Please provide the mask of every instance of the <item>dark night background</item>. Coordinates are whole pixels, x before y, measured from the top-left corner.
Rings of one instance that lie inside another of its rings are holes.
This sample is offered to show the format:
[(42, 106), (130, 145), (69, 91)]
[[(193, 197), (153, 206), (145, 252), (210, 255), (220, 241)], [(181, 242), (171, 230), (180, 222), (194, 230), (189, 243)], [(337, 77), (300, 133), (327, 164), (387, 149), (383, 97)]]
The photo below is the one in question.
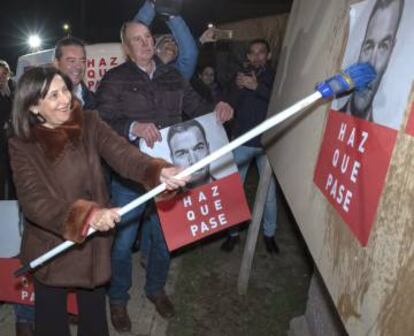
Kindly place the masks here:
[[(62, 25), (66, 22), (70, 23), (72, 35), (82, 38), (89, 43), (106, 42), (119, 42), (119, 28), (124, 21), (132, 18), (138, 10), (142, 2), (137, 0), (2, 0), (0, 15), (0, 59), (6, 59), (14, 70), (18, 56), (31, 52), (26, 43), (29, 33), (38, 33), (43, 41), (42, 48), (52, 48), (55, 41), (64, 35)], [(205, 30), (208, 23), (212, 22), (216, 24), (235, 21), (239, 20), (288, 12), (291, 5), (292, 0), (221, 0), (217, 1), (201, 0), (183, 0), (182, 15), (197, 38)], [(166, 25), (158, 18), (152, 25), (153, 32), (158, 33), (167, 31)]]

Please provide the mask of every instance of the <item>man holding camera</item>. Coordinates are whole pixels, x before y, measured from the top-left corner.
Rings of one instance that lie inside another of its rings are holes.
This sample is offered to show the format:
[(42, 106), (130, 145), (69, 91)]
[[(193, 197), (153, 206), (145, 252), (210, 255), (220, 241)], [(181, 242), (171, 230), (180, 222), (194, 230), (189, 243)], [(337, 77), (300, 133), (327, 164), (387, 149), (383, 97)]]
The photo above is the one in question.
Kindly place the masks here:
[[(235, 111), (234, 125), (232, 135), (236, 138), (242, 135), (262, 122), (266, 119), (268, 107), (271, 95), (274, 78), (274, 72), (267, 63), (271, 58), (270, 46), (267, 41), (262, 39), (257, 39), (250, 42), (248, 48), (246, 56), (247, 62), (243, 71), (237, 73), (234, 89), (230, 95), (229, 100)], [(266, 162), (267, 158), (260, 140), (260, 135), (239, 147), (233, 152), (235, 161), (238, 167), (243, 180), (245, 179), (248, 169), (251, 163), (255, 162), (260, 174)], [(273, 176), (269, 187), (263, 216), (264, 239), (268, 253), (278, 253), (279, 249), (274, 239), (276, 228), (277, 214), (276, 191), (276, 185), (274, 176)], [(231, 252), (240, 241), (238, 229), (230, 229), (229, 235), (224, 243), (222, 244), (221, 249), (227, 252)]]

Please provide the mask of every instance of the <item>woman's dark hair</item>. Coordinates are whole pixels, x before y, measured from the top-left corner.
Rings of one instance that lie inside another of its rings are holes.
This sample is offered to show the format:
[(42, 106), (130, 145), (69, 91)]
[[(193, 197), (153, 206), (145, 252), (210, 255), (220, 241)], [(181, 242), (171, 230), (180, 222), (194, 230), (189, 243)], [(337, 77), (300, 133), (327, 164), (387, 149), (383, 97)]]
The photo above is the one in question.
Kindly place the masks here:
[(12, 119), (14, 134), (18, 137), (27, 140), (30, 138), (31, 132), (31, 126), (39, 122), (38, 121), (30, 110), (30, 107), (38, 104), (40, 99), (44, 99), (50, 87), (52, 81), (56, 75), (61, 76), (69, 90), (72, 91), (72, 83), (68, 77), (54, 67), (35, 67), (24, 73), (18, 82), (15, 92), (12, 114)]

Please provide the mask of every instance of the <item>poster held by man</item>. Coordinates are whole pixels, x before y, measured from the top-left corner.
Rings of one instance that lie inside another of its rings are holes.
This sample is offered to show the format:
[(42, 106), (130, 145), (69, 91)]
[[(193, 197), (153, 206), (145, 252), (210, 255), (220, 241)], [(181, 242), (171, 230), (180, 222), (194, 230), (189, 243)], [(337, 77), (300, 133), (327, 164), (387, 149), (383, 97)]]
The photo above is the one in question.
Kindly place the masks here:
[[(232, 154), (228, 154), (193, 174), (186, 191), (171, 199), (157, 201), (157, 208), (169, 250), (173, 250), (250, 219), (250, 213), (244, 193), (243, 187), (237, 167), (234, 163)], [(217, 121), (215, 113), (212, 113), (160, 130), (162, 141), (154, 144), (153, 148), (148, 147), (144, 141), (140, 141), (140, 149), (151, 156), (160, 157), (176, 165), (186, 168), (205, 157), (212, 152), (228, 143), (227, 135), (222, 124)]]

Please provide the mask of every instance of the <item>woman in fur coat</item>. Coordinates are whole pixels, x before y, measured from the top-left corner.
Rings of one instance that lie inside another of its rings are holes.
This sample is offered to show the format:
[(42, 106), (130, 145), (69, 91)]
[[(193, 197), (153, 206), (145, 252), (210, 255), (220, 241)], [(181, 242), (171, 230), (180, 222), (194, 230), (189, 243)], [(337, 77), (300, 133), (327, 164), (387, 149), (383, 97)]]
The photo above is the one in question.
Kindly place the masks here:
[[(154, 159), (140, 152), (117, 134), (101, 120), (95, 111), (84, 111), (71, 93), (71, 82), (55, 68), (34, 68), (23, 75), (16, 88), (12, 117), (15, 135), (9, 141), (11, 163), (18, 199), (26, 219), (21, 248), (21, 258), (23, 263), (30, 261), (67, 239), (79, 244), (34, 272), (35, 300), (35, 336), (70, 336), (66, 311), (66, 297), (68, 289), (76, 291), (79, 314), (78, 335), (97, 336), (108, 335), (105, 310), (105, 284), (109, 281), (111, 272), (110, 255), (113, 228), (119, 217), (116, 209), (110, 207), (101, 164), (101, 158), (121, 175), (144, 185), (148, 189), (165, 182), (169, 191), (185, 185), (186, 179), (174, 179), (179, 169), (160, 159)], [(83, 243), (88, 227), (95, 228), (99, 232)]]

